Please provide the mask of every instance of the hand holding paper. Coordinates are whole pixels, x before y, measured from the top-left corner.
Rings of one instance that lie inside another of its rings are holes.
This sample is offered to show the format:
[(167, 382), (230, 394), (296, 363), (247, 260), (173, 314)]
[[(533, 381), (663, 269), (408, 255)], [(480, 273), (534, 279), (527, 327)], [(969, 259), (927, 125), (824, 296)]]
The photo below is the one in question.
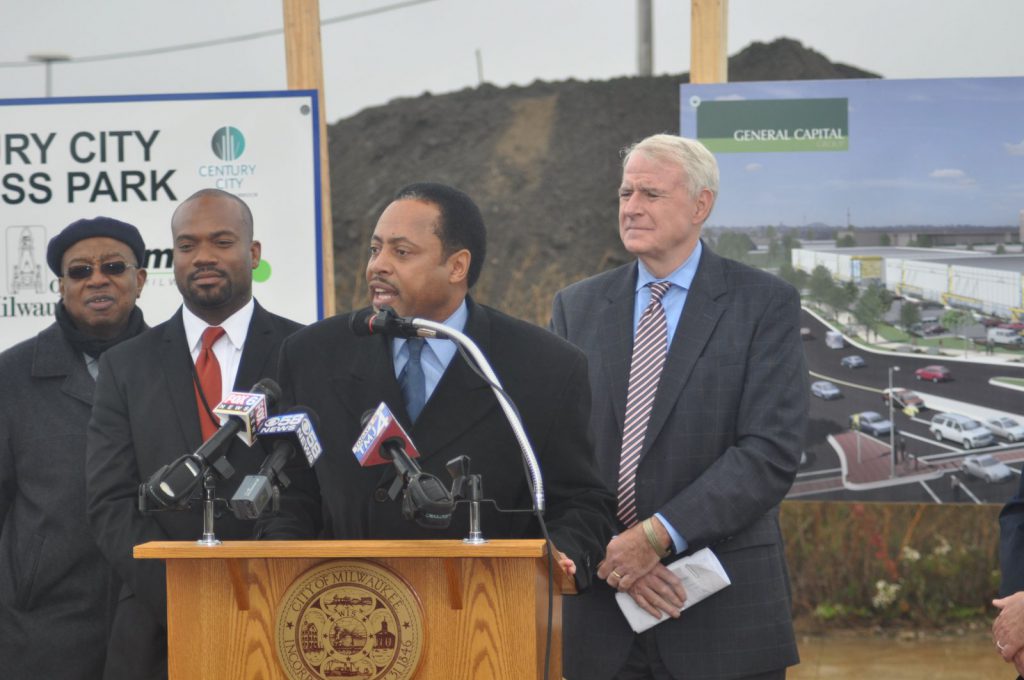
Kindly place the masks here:
[[(689, 556), (684, 557), (667, 565), (668, 570), (677, 575), (681, 580), (686, 592), (686, 600), (680, 611), (687, 609), (727, 586), (731, 583), (720, 562), (710, 549), (705, 548)], [(640, 607), (628, 593), (618, 592), (616, 598), (619, 606), (634, 632), (642, 632), (665, 620), (667, 616), (655, 617)]]

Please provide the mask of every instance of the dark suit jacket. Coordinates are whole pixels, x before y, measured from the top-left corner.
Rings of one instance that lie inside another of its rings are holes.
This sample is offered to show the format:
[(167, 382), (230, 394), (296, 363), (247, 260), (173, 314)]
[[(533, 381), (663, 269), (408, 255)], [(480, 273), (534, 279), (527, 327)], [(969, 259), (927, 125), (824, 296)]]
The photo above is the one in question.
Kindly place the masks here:
[[(107, 677), (145, 678), (166, 676), (166, 602), (164, 563), (156, 560), (133, 560), (132, 547), (153, 540), (194, 540), (202, 536), (201, 504), (189, 510), (164, 512), (143, 516), (137, 508), (138, 489), (158, 468), (197, 449), (202, 442), (192, 378), (191, 360), (180, 311), (172, 319), (105, 353), (101, 360), (95, 403), (88, 429), (86, 466), (89, 518), (101, 550), (125, 582), (118, 604), (107, 667)], [(275, 376), (281, 341), (301, 325), (269, 313), (257, 304), (251, 321), (234, 388), (245, 391), (261, 378)], [(217, 486), (218, 498), (230, 498), (245, 475), (255, 472), (265, 456), (262, 448), (249, 449), (236, 439), (226, 455), (236, 471), (233, 477)], [(230, 512), (219, 512), (214, 526), (219, 539), (251, 539), (254, 523), (236, 519)]]
[(1000, 528), (1000, 558), (1001, 576), (1000, 595), (1004, 597), (1019, 591), (1024, 591), (1024, 478), (1023, 476), (1016, 495), (1001, 510), (999, 518)]
[[(295, 468), (292, 485), (282, 502), (282, 515), (265, 523), (260, 534), (272, 538), (315, 536), (322, 490), (326, 537), (345, 539), (382, 538), (419, 539), (463, 538), (468, 533), (468, 509), (459, 505), (448, 530), (426, 530), (402, 518), (399, 503), (385, 496), (394, 474), (392, 465), (360, 468), (351, 450), (361, 431), (360, 416), (384, 400), (406, 428), (422, 456), (419, 462), (423, 470), (450, 484), (445, 462), (464, 453), (472, 458), (471, 470), (482, 474), (484, 494), (506, 509), (529, 509), (531, 504), (518, 445), (491, 391), (456, 354), (414, 425), (410, 425), (394, 370), (389, 340), (382, 337), (357, 337), (349, 330), (349, 315), (322, 320), (287, 339), (282, 350), (280, 379), (286, 399), (312, 407), (320, 416), (320, 438), (325, 450), (315, 467), (315, 476)], [(547, 495), (546, 519), (554, 544), (576, 562), (578, 585), (585, 587), (610, 535), (611, 497), (597, 478), (585, 430), (590, 407), (584, 355), (547, 331), (468, 300), (469, 316), (465, 330), (485, 354), (519, 410), (541, 468)], [(485, 505), (482, 512), (482, 530), (489, 539), (541, 536), (533, 514), (500, 514)]]
[(15, 680), (55, 677), (85, 680), (99, 678), (103, 668), (107, 635), (116, 594), (114, 574), (94, 543), (85, 515), (85, 436), (96, 384), (87, 370), (83, 356), (68, 343), (57, 323), (0, 355), (0, 481), (0, 667), (0, 676)]
[[(775, 277), (713, 254), (706, 245), (674, 337), (658, 388), (637, 472), (637, 503), (640, 518), (659, 512), (688, 540), (690, 552), (710, 545), (731, 577), (732, 586), (653, 629), (661, 658), (676, 676), (690, 678), (731, 678), (779, 669), (798, 662), (790, 615), (790, 595), (776, 508), (792, 484), (798, 465), (808, 406), (807, 371), (799, 334), (799, 297), (794, 289)], [(594, 401), (591, 423), (599, 468), (608, 489), (616, 489), (630, 360), (637, 265), (633, 263), (567, 287), (555, 297), (552, 324), (554, 331), (582, 349), (588, 357)], [(624, 663), (634, 636), (614, 602), (614, 591), (601, 581), (589, 593), (564, 601), (565, 676), (571, 680), (609, 679)]]

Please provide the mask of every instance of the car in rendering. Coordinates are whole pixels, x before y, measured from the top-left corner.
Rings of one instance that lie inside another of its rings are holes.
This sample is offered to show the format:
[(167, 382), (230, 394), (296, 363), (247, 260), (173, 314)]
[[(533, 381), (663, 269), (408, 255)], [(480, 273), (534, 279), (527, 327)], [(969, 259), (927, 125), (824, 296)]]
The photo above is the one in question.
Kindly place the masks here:
[(1024, 345), (1024, 335), (1019, 331), (1011, 329), (998, 327), (988, 328), (986, 332), (986, 341), (993, 344)]
[(848, 355), (850, 356), (843, 357), (840, 362), (843, 367), (852, 369), (864, 367), (866, 364), (865, 360), (859, 355)]
[(827, 400), (839, 398), (842, 396), (840, 389), (830, 381), (817, 381), (812, 383), (810, 389), (812, 395)]
[[(894, 387), (891, 391), (894, 407), (902, 409), (908, 407), (913, 407), (919, 410), (924, 409), (924, 403), (922, 398), (916, 393), (906, 388)], [(882, 391), (882, 401), (887, 404), (889, 403), (891, 389), (887, 388)]]
[(1013, 470), (1008, 466), (995, 458), (990, 454), (966, 456), (962, 462), (961, 468), (965, 473), (988, 482), (1000, 482), (1013, 476)]
[(936, 322), (930, 322), (922, 323), (918, 322), (910, 326), (909, 330), (910, 334), (915, 335), (920, 337), (940, 335), (947, 332), (947, 329)]
[(948, 440), (960, 444), (966, 449), (970, 449), (992, 444), (994, 439), (991, 431), (976, 420), (964, 415), (952, 413), (939, 413), (932, 418), (929, 430), (937, 441)]
[(826, 339), (825, 337), (826, 346), (832, 349), (843, 349), (846, 344), (843, 334), (838, 331), (830, 330), (826, 332)]
[(870, 411), (856, 413), (850, 416), (850, 430), (859, 430), (875, 436), (882, 436), (890, 434), (892, 423), (876, 412)]
[(984, 425), (995, 435), (1006, 439), (1011, 442), (1024, 441), (1024, 425), (1015, 419), (1007, 416), (999, 416), (1001, 417), (990, 418), (985, 420)]
[(812, 330), (808, 327), (801, 327), (800, 331), (800, 335), (802, 340), (812, 340), (814, 337)]
[(947, 381), (952, 379), (951, 373), (947, 367), (940, 365), (929, 365), (915, 370), (915, 376), (917, 380), (928, 381), (935, 383), (942, 381)]

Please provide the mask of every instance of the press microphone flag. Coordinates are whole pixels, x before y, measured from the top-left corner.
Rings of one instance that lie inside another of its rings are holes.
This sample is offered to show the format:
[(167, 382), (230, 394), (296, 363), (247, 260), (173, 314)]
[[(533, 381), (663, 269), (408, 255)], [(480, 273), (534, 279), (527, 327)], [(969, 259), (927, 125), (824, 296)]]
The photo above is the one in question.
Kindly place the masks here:
[[(277, 496), (276, 485), (288, 486), (290, 481), (283, 471), (298, 447), (311, 468), (323, 451), (315, 430), (318, 420), (313, 410), (297, 405), (292, 412), (269, 418), (259, 429), (258, 438), (265, 444), (273, 442), (272, 452), (263, 463), (258, 473), (246, 476), (235, 492), (230, 504), (233, 512), (238, 519), (256, 519), (260, 517), (269, 502)], [(274, 499), (275, 511), (278, 503)]]
[(404, 429), (392, 413), (386, 403), (381, 402), (377, 409), (373, 412), (352, 449), (353, 453), (362, 467), (392, 463), (391, 457), (381, 454), (382, 444), (392, 438), (398, 438), (404, 443), (406, 451), (410, 458), (417, 458), (420, 454)]
[(360, 418), (365, 428), (353, 448), (353, 452), (362, 467), (391, 462), (395, 467), (397, 474), (388, 493), (393, 500), (402, 492), (402, 515), (425, 528), (442, 529), (449, 527), (455, 503), (450, 493), (436, 477), (422, 471), (413, 458), (420, 456), (408, 435), (394, 417), (387, 405), (382, 402), (375, 411), (368, 411)]
[(267, 418), (268, 414), (267, 398), (264, 394), (253, 392), (231, 392), (212, 411), (221, 418), (221, 425), (229, 422), (231, 418), (237, 418), (240, 424), (237, 434), (246, 445), (251, 447), (255, 439), (257, 431)]
[(271, 417), (260, 426), (258, 436), (261, 440), (270, 439), (283, 439), (295, 442), (303, 453), (310, 467), (313, 467), (323, 450), (315, 431), (316, 416), (310, 409), (303, 407), (297, 407), (291, 412)]
[(231, 476), (234, 470), (223, 454), (226, 445), (234, 435), (244, 428), (255, 429), (265, 420), (268, 407), (274, 407), (281, 395), (280, 388), (274, 380), (267, 378), (256, 383), (248, 393), (232, 393), (215, 411), (228, 402), (234, 402), (236, 407), (219, 429), (194, 452), (165, 465), (153, 473), (148, 480), (140, 485), (139, 500), (141, 510), (154, 509), (149, 500), (155, 501), (157, 508), (180, 507), (186, 503), (208, 468), (213, 467), (224, 480)]

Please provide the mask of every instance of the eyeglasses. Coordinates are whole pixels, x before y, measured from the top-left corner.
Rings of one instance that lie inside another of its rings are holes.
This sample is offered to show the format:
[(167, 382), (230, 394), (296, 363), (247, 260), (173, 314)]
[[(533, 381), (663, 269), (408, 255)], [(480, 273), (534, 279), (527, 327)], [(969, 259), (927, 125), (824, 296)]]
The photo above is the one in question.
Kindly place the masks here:
[[(99, 267), (100, 271), (106, 276), (115, 277), (124, 274), (128, 268), (138, 268), (138, 265), (129, 264), (122, 261), (103, 262)], [(64, 276), (73, 280), (82, 280), (90, 278), (96, 269), (93, 265), (81, 264), (71, 266), (65, 271)]]

